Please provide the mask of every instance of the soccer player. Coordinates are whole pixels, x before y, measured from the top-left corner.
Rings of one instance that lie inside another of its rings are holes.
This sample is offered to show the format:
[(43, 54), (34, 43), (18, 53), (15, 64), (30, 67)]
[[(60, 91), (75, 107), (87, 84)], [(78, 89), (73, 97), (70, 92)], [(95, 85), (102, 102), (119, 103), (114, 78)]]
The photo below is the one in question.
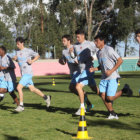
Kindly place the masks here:
[(0, 76), (1, 74), (0, 83), (0, 94), (3, 93), (9, 92), (9, 93), (13, 99), (16, 104), (19, 105), (19, 102), (17, 97), (15, 93), (14, 92), (16, 85), (16, 80), (15, 71), (14, 73), (15, 66), (11, 58), (7, 55), (6, 54), (6, 48), (3, 46), (1, 46), (0, 49), (0, 58), (1, 56), (0, 63)]
[[(0, 71), (0, 86), (2, 81), (3, 81), (4, 77), (4, 75), (2, 71)], [(0, 103), (4, 98), (4, 94), (1, 93), (0, 96)], [(1, 62), (1, 58), (0, 56), (0, 60)], [(0, 63), (0, 65), (1, 65), (1, 64)]]
[[(140, 67), (140, 29), (138, 29), (138, 31), (137, 29), (135, 33), (136, 39), (136, 40), (139, 44), (139, 59), (137, 63), (137, 66)], [(140, 93), (140, 88), (139, 91)]]
[(63, 65), (65, 65), (67, 62), (70, 72), (70, 76), (73, 77), (73, 74), (78, 71), (79, 67), (78, 68), (78, 63), (76, 59), (75, 57), (75, 59), (71, 58), (69, 51), (69, 49), (73, 47), (72, 43), (71, 45), (72, 40), (70, 35), (66, 35), (62, 36), (62, 42), (64, 46), (65, 47), (67, 48), (63, 49), (62, 53), (62, 57), (63, 58), (59, 59), (59, 63)]
[(17, 112), (22, 112), (24, 110), (23, 97), (23, 92), (22, 90), (24, 86), (25, 88), (25, 86), (29, 88), (31, 92), (33, 92), (37, 94), (38, 95), (43, 98), (47, 105), (45, 106), (49, 107), (50, 105), (51, 100), (51, 96), (47, 95), (49, 96), (44, 95), (41, 91), (34, 86), (32, 79), (33, 74), (32, 71), (31, 64), (37, 60), (38, 60), (40, 56), (39, 55), (39, 54), (35, 52), (31, 49), (27, 48), (24, 47), (24, 39), (22, 37), (18, 37), (16, 40), (16, 44), (18, 49), (20, 49), (16, 52), (16, 56), (13, 59), (17, 61), (18, 61), (18, 62), (21, 72), (22, 77), (21, 78), (18, 85), (17, 86), (17, 90), (19, 94), (20, 104), (15, 110)]
[[(77, 62), (77, 57), (73, 59), (70, 55), (70, 48), (72, 48), (73, 47), (72, 42), (71, 36), (69, 35), (64, 35), (62, 38), (62, 42), (65, 47), (66, 47), (62, 52), (62, 57), (63, 58), (59, 59), (59, 63), (63, 65), (65, 65), (67, 62), (70, 72), (71, 78), (73, 78), (75, 74), (79, 71), (78, 60)], [(75, 82), (71, 82), (69, 87), (70, 91), (76, 94), (77, 96), (78, 94), (78, 93), (76, 89), (76, 82), (74, 83)], [(87, 105), (87, 111), (90, 111), (91, 107), (93, 107), (93, 106), (89, 100), (86, 93), (84, 91), (85, 97), (85, 102)]]
[[(96, 47), (94, 43), (95, 42), (92, 42), (85, 40), (85, 34), (83, 30), (78, 30), (74, 33), (76, 33), (76, 36), (78, 43), (74, 45), (74, 47), (70, 49), (70, 53), (72, 58), (73, 58), (77, 57), (79, 69), (80, 69), (74, 76), (71, 83), (76, 83), (76, 89), (78, 92), (80, 100), (80, 107), (76, 113), (75, 114), (80, 116), (81, 108), (85, 108), (85, 104), (84, 103), (85, 97), (83, 89), (84, 86), (89, 85), (91, 89), (97, 93), (99, 92), (94, 79), (94, 72), (92, 73), (89, 72), (89, 68), (92, 67), (93, 67), (93, 63), (94, 57), (93, 59), (94, 54), (96, 51)], [(89, 104), (90, 109), (94, 108), (93, 107), (92, 103), (90, 106)], [(86, 110), (85, 111), (86, 113)]]
[(138, 31), (137, 29), (135, 33), (136, 39), (136, 40), (139, 44), (139, 59), (137, 63), (137, 64), (140, 68), (140, 29), (138, 29)]
[(125, 85), (123, 89), (117, 92), (118, 82), (118, 78), (120, 78), (120, 76), (117, 70), (118, 68), (123, 62), (122, 58), (116, 53), (112, 47), (105, 45), (105, 38), (101, 33), (94, 38), (95, 39), (95, 43), (98, 49), (99, 49), (97, 52), (97, 56), (99, 64), (99, 66), (95, 68), (90, 68), (90, 72), (92, 72), (96, 71), (101, 70), (102, 74), (102, 77), (99, 85), (100, 95), (102, 99), (110, 114), (109, 113), (108, 119), (118, 119), (118, 116), (114, 111), (112, 104), (114, 100), (121, 96), (123, 92), (133, 94), (130, 92), (132, 92), (130, 88), (128, 88), (130, 87)]

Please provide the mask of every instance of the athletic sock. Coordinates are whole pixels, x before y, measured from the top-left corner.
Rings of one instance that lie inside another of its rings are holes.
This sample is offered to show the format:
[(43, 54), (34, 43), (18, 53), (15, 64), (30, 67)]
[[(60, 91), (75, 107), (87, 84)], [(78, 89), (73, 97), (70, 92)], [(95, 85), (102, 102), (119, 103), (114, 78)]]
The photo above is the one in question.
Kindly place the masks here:
[(20, 106), (24, 107), (23, 106), (23, 102), (20, 102)]
[(83, 102), (82, 104), (81, 102), (80, 108), (84, 108), (85, 107)]
[(46, 94), (45, 96), (44, 94), (43, 99), (46, 100), (47, 98)]

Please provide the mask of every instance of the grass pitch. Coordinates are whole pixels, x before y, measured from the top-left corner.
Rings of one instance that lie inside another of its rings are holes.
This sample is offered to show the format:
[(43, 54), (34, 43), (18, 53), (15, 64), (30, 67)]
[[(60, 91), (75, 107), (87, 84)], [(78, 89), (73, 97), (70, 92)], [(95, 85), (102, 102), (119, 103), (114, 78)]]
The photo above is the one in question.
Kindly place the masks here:
[[(79, 108), (79, 100), (77, 96), (69, 92), (68, 87), (70, 80), (68, 76), (45, 76), (43, 77), (35, 77), (34, 80), (35, 86), (41, 90), (46, 94), (52, 95), (52, 101), (50, 109), (46, 110), (44, 100), (30, 92), (28, 89), (24, 89), (24, 99), (25, 111), (20, 113), (14, 113), (13, 111), (16, 106), (11, 102), (13, 102), (10, 96), (7, 93), (4, 100), (0, 104), (0, 140), (71, 140), (73, 136), (76, 136), (77, 131), (78, 127), (79, 117), (71, 115)], [(120, 85), (118, 90), (122, 88), (125, 83), (128, 83), (133, 90), (133, 97), (122, 96), (114, 102), (114, 108), (118, 115), (120, 120), (106, 120), (107, 115), (107, 111), (100, 97), (94, 93), (87, 87), (84, 88), (89, 94), (89, 98), (91, 102), (95, 105), (94, 110), (86, 114), (87, 127), (89, 136), (94, 138), (92, 140), (140, 140), (140, 97), (138, 92), (140, 88), (140, 72), (131, 72), (129, 73), (121, 73), (122, 79), (120, 79)], [(96, 74), (95, 79), (98, 85), (100, 80), (100, 74)], [(55, 78), (56, 85), (52, 87), (52, 78)]]

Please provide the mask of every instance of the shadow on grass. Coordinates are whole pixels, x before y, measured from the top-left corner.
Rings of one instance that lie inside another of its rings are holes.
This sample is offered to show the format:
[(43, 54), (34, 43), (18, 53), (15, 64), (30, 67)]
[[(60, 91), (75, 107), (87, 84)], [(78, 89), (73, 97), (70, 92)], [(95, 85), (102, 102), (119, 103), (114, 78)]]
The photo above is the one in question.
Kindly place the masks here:
[(14, 109), (14, 107), (12, 107), (4, 105), (4, 103), (2, 104), (0, 104), (0, 109), (3, 110)]
[(52, 89), (40, 88), (38, 89), (45, 92), (58, 92), (71, 93), (70, 91), (58, 90)]
[(75, 136), (75, 134), (74, 133), (70, 133), (63, 130), (57, 129), (56, 127), (56, 130), (67, 135)]
[(87, 120), (87, 125), (90, 126), (97, 127), (95, 126), (100, 127), (98, 126), (103, 127), (108, 126), (108, 127), (116, 129), (123, 129), (128, 130), (139, 131), (140, 129), (140, 127), (138, 127), (136, 128), (131, 126), (131, 125), (123, 123), (117, 120)]
[(16, 136), (4, 135), (5, 139), (3, 140), (24, 140), (26, 139), (20, 138)]
[[(40, 86), (46, 85), (51, 86), (53, 81), (49, 81), (51, 82), (42, 82), (36, 83), (38, 82), (33, 83), (36, 85), (34, 86), (39, 86), (42, 85)], [(66, 82), (57, 82), (55, 81), (55, 82), (56, 85), (60, 85), (63, 84), (61, 85), (68, 84), (68, 86), (70, 82), (64, 81)], [(52, 87), (53, 87), (53, 86), (52, 85)]]
[(28, 103), (24, 103), (24, 106), (27, 107), (31, 107), (32, 109), (45, 110), (48, 112), (54, 112), (52, 113), (59, 112), (59, 110), (61, 114), (66, 114), (64, 113), (71, 114), (77, 111), (76, 110), (76, 109), (65, 107), (66, 108), (59, 107), (55, 107), (51, 106), (48, 108), (45, 107), (47, 106), (40, 104), (42, 103), (38, 104)]

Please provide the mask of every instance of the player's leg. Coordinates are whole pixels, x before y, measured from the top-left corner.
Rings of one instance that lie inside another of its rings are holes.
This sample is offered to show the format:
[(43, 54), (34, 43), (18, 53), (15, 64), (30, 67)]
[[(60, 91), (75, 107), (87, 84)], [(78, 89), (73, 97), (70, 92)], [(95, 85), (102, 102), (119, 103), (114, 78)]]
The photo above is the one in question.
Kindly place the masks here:
[[(99, 90), (97, 86), (96, 87), (96, 83), (94, 79), (94, 73), (90, 73), (88, 69), (87, 73), (88, 79), (88, 84), (89, 86), (92, 90), (93, 91), (97, 93), (98, 94), (99, 94)], [(87, 106), (87, 109), (85, 110), (90, 111), (93, 109), (94, 105), (92, 104), (91, 103), (87, 97), (87, 104), (86, 102)], [(85, 98), (86, 100), (86, 95)]]
[(33, 85), (30, 85), (28, 86), (31, 92), (35, 93), (44, 99), (46, 103), (46, 106), (49, 107), (51, 102), (51, 96), (50, 95), (46, 95), (44, 94), (38, 89)]
[[(106, 95), (107, 95), (106, 102), (110, 103), (111, 105), (113, 101), (112, 99), (114, 99), (117, 89), (118, 85), (117, 79), (110, 79), (112, 80), (107, 80), (107, 84)], [(112, 107), (112, 110), (108, 110), (110, 111), (110, 115), (109, 115), (108, 119), (118, 119), (118, 117), (116, 113), (114, 111)]]
[(4, 94), (0, 94), (0, 102), (3, 100), (5, 95)]
[(14, 94), (15, 87), (16, 89), (16, 85), (15, 81), (7, 81), (7, 89), (10, 95), (14, 101), (14, 103), (16, 103), (18, 107), (19, 105), (19, 101), (15, 93)]
[(76, 83), (77, 83), (79, 78), (80, 72), (76, 71), (78, 72), (76, 72), (72, 75), (72, 79), (69, 86), (69, 90), (73, 93), (77, 95), (78, 95), (78, 93), (76, 87)]
[[(3, 82), (4, 77), (2, 75), (0, 78), (0, 88), (3, 88), (1, 86)], [(0, 95), (0, 102), (3, 100), (5, 95), (2, 93)]]
[[(78, 80), (76, 81), (78, 81), (76, 85), (76, 89), (78, 93), (80, 101), (80, 107), (76, 113), (74, 114), (79, 115), (80, 115), (81, 110), (81, 106), (83, 108), (85, 108), (85, 103), (84, 105), (85, 100), (84, 102), (85, 97), (84, 99), (85, 95), (84, 96), (85, 93), (83, 89), (84, 86), (87, 85), (88, 85), (88, 79), (87, 74), (85, 69), (78, 77)], [(88, 101), (88, 98), (87, 99)], [(86, 110), (85, 111), (86, 113)]]
[(18, 107), (19, 105), (20, 104), (18, 99), (15, 93), (14, 92), (14, 91), (8, 93), (10, 94), (10, 95), (14, 101), (17, 105)]
[(19, 101), (20, 101), (19, 105), (15, 110), (16, 112), (20, 112), (24, 111), (23, 97), (23, 91), (22, 91), (24, 86), (23, 85), (19, 83), (17, 86), (17, 90), (19, 95)]
[(109, 113), (109, 115), (108, 119), (112, 119), (112, 115), (114, 118), (114, 115), (116, 119), (118, 119), (115, 112), (114, 113), (112, 102), (107, 100), (107, 94), (108, 84), (108, 80), (101, 80), (99, 86), (100, 95)]

